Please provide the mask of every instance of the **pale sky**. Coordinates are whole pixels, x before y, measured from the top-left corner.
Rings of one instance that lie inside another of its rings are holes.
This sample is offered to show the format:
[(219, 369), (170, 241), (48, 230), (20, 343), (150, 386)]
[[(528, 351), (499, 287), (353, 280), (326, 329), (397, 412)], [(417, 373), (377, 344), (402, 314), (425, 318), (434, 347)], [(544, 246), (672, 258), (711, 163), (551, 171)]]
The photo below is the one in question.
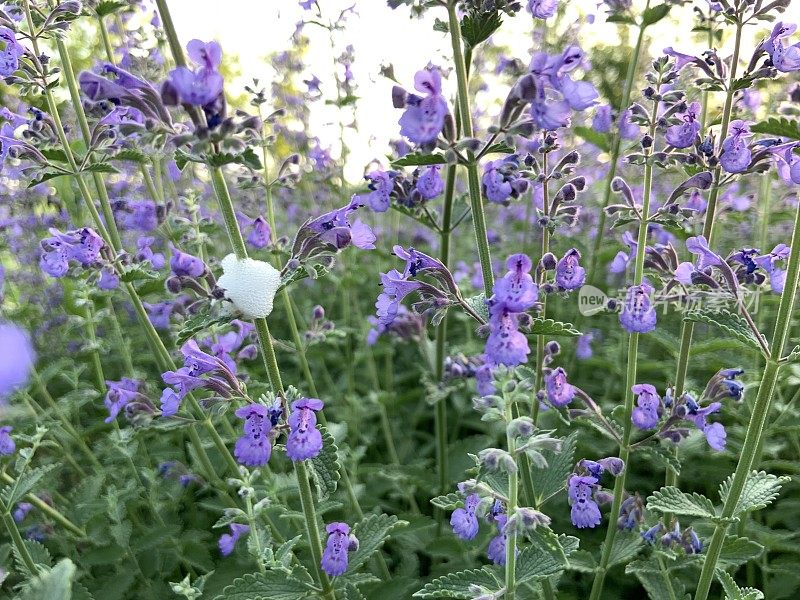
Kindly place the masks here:
[[(355, 48), (354, 74), (357, 82), (359, 99), (356, 116), (361, 131), (346, 139), (350, 152), (345, 174), (350, 181), (360, 180), (367, 162), (386, 155), (389, 140), (397, 137), (399, 111), (392, 108), (390, 96), (392, 82), (378, 74), (381, 65), (392, 63), (397, 80), (408, 89), (413, 89), (413, 74), (430, 62), (449, 65), (450, 47), (448, 35), (432, 30), (434, 18), (447, 19), (444, 9), (429, 10), (423, 20), (411, 19), (407, 8), (389, 9), (385, 0), (319, 0), (324, 20), (335, 18), (341, 11), (355, 4), (357, 13), (348, 19), (346, 32), (338, 32), (335, 56), (349, 43)], [(218, 40), (227, 55), (238, 54), (242, 77), (225, 83), (229, 92), (238, 93), (255, 77), (268, 82), (276, 75), (264, 56), (287, 47), (297, 22), (304, 18), (314, 18), (316, 11), (304, 11), (295, 0), (168, 0), (179, 36), (185, 42), (193, 38)], [(691, 6), (675, 7), (669, 18), (648, 29), (656, 53), (669, 44), (682, 51), (702, 50), (696, 34), (689, 34), (692, 25)], [(585, 15), (595, 14), (595, 22), (581, 27), (580, 44), (589, 51), (593, 39), (609, 44), (619, 43), (619, 26), (605, 22), (604, 11), (594, 0), (572, 0), (567, 4), (568, 16), (563, 23), (585, 22)], [(316, 75), (322, 82), (323, 92), (336, 96), (332, 79), (333, 59), (327, 32), (321, 28), (306, 26), (305, 32), (311, 39), (306, 76)], [(530, 57), (532, 16), (525, 11), (512, 19), (508, 18), (496, 36), (499, 42), (512, 48), (515, 55), (526, 63)], [(330, 148), (335, 158), (339, 155), (339, 130), (337, 110), (318, 101), (312, 108), (312, 130)], [(800, 17), (800, 8), (794, 7), (785, 14), (784, 20), (791, 21)], [(456, 78), (452, 76), (443, 83), (446, 91), (452, 93)], [(503, 89), (488, 93), (487, 102), (508, 92)], [(772, 25), (766, 24), (750, 31), (751, 39)], [(730, 40), (724, 40), (723, 56), (729, 55)], [(706, 7), (706, 0), (696, 0), (697, 5)], [(634, 0), (637, 5), (645, 2)]]

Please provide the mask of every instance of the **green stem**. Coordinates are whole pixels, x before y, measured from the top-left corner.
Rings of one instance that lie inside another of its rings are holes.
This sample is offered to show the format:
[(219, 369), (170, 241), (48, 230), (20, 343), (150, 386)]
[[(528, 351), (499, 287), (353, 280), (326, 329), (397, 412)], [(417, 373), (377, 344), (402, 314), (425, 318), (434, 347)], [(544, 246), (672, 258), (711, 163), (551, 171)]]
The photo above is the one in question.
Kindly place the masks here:
[(33, 575), (38, 574), (38, 569), (29, 552), (10, 513), (10, 507), (4, 507), (2, 517), (3, 523), (7, 530), (22, 560), (25, 564), (28, 571)]
[[(86, 538), (87, 534), (84, 530), (76, 525), (57, 510), (32, 493), (26, 494), (26, 500), (32, 504), (38, 509), (69, 530), (77, 536), (81, 538)], [(6, 473), (1, 473), (0, 477), (6, 484), (14, 484), (14, 479)]]
[[(487, 299), (491, 296), (493, 285), (493, 275), (486, 226), (480, 181), (478, 173), (478, 166), (473, 153), (469, 150), (467, 154), (468, 162), (467, 167), (469, 193), (473, 224), (483, 278), (484, 292)], [(468, 75), (462, 45), (460, 26), (456, 10), (456, 0), (448, 0), (447, 4), (449, 23), (449, 28), (458, 87), (457, 97), (462, 136), (468, 138), (473, 136), (470, 107), (468, 92)]]
[[(506, 544), (505, 593), (503, 597), (507, 600), (516, 600), (516, 577), (517, 539), (516, 527), (506, 527)], [(509, 519), (514, 517), (518, 502), (518, 474), (516, 470), (508, 474), (508, 500), (506, 511)], [(514, 456), (516, 448), (515, 438), (510, 431), (508, 426), (514, 418), (512, 402), (507, 398), (505, 410), (505, 417), (507, 448), (510, 455)]]
[(103, 16), (97, 15), (97, 20), (107, 59), (111, 64), (115, 64), (113, 48), (111, 44), (110, 39), (109, 33), (104, 21)]
[[(784, 292), (781, 296), (772, 342), (770, 346), (772, 357), (767, 360), (746, 434), (745, 439), (721, 515), (723, 519), (730, 519), (734, 513), (752, 466), (763, 435), (780, 366), (778, 360), (782, 356), (791, 327), (791, 317), (795, 306), (798, 282), (800, 278), (800, 206), (797, 207), (795, 218)], [(716, 525), (706, 556), (694, 600), (706, 600), (707, 599), (728, 526), (724, 520)]]
[[(596, 282), (598, 275), (597, 271), (600, 249), (602, 248), (603, 238), (605, 234), (606, 216), (605, 210), (610, 201), (612, 191), (611, 186), (617, 172), (622, 144), (621, 130), (618, 126), (614, 131), (611, 149), (611, 158), (604, 188), (602, 205), (599, 217), (597, 230), (592, 252), (589, 270), (589, 282)], [(635, 78), (642, 52), (644, 36), (647, 25), (639, 23), (637, 38), (628, 67), (619, 109), (620, 113), (628, 108)], [(649, 7), (651, 0), (647, 0), (645, 11)]]
[(245, 497), (245, 504), (250, 530), (251, 539), (253, 540), (254, 550), (256, 555), (257, 565), (260, 572), (265, 574), (266, 570), (264, 565), (263, 556), (263, 550), (261, 546), (261, 540), (255, 517), (253, 510), (253, 506), (251, 494), (249, 492)]
[[(623, 434), (619, 457), (625, 465), (624, 471), (616, 478), (613, 498), (603, 550), (591, 591), (590, 600), (600, 600), (605, 577), (609, 564), (614, 541), (618, 531), (617, 522), (624, 493), (627, 474), (629, 470), (630, 444), (632, 429), (631, 417), (634, 401), (634, 395), (631, 388), (636, 384), (639, 334), (631, 332), (628, 347), (626, 384), (625, 392), (626, 396), (623, 414)], [(643, 200), (638, 232), (634, 277), (634, 285), (642, 284), (653, 176), (653, 161), (651, 157), (653, 152), (658, 113), (658, 103), (654, 102), (651, 110), (649, 136), (653, 143), (645, 152), (646, 156), (643, 189)]]

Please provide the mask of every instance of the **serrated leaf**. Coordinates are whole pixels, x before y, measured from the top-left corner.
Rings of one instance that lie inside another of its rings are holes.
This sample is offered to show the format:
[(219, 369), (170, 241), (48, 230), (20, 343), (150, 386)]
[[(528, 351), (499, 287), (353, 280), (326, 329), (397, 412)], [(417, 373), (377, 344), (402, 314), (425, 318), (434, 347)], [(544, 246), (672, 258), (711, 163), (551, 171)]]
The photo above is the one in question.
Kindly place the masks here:
[(322, 437), (323, 445), (319, 454), (309, 461), (311, 468), (311, 472), (314, 479), (317, 490), (318, 501), (322, 501), (326, 500), (336, 491), (340, 475), (341, 468), (338, 457), (338, 448), (333, 437), (324, 426), (318, 426)]
[(650, 600), (674, 600), (684, 597), (685, 589), (680, 580), (672, 576), (667, 572), (657, 571), (659, 572), (636, 572), (635, 574), (647, 592), (648, 596)]
[[(50, 553), (44, 545), (34, 540), (25, 539), (23, 542), (29, 554), (36, 566), (43, 565), (49, 568), (52, 564), (52, 559)], [(19, 553), (18, 548), (14, 544), (12, 551), (15, 560), (15, 564), (18, 570), (29, 577), (35, 575), (29, 571), (25, 562)]]
[(486, 322), (488, 322), (490, 317), (489, 311), (484, 292), (479, 294), (465, 299), (465, 301), (475, 313), (477, 313)]
[(684, 321), (688, 321), (699, 322), (714, 325), (718, 327), (744, 344), (756, 350), (760, 350), (759, 342), (743, 317), (726, 310), (718, 311), (688, 311), (684, 316)]
[(394, 528), (404, 526), (407, 522), (398, 520), (394, 515), (379, 514), (367, 516), (354, 527), (353, 533), (359, 541), (359, 548), (349, 556), (349, 569), (353, 571), (368, 560), (383, 544)]
[(184, 321), (182, 329), (177, 333), (177, 344), (180, 346), (198, 333), (215, 325), (226, 323), (230, 322), (231, 318), (229, 315), (212, 315), (208, 308), (205, 308), (196, 315)]
[(568, 569), (574, 571), (589, 573), (594, 573), (598, 566), (593, 554), (590, 552), (582, 550), (578, 550), (569, 557), (569, 564)]
[(72, 580), (75, 574), (76, 568), (73, 562), (69, 558), (64, 558), (53, 568), (36, 576), (30, 580), (20, 600), (70, 600), (72, 596)]
[(215, 600), (296, 600), (307, 597), (311, 590), (302, 582), (287, 576), (285, 572), (275, 571), (269, 571), (265, 573), (248, 574), (234, 580), (233, 584), (225, 587), (222, 594), (215, 597)]
[(531, 468), (533, 485), (537, 498), (537, 508), (565, 488), (567, 479), (574, 466), (574, 459), (577, 437), (577, 432), (573, 432), (562, 441), (561, 452), (557, 453), (551, 450), (543, 450), (542, 454), (547, 461), (548, 467), (544, 469)]
[(800, 121), (796, 120), (792, 120), (785, 117), (778, 118), (774, 117), (749, 126), (752, 132), (777, 136), (794, 140), (800, 140)]
[(121, 9), (126, 7), (126, 3), (112, 0), (106, 0), (101, 2), (96, 6), (95, 11), (98, 16), (102, 18), (120, 10)]
[[(744, 513), (762, 509), (769, 505), (778, 495), (783, 484), (789, 481), (789, 477), (779, 477), (762, 471), (758, 472), (754, 471), (748, 475), (733, 514), (734, 517)], [(729, 476), (720, 486), (720, 498), (726, 503), (733, 476)]]
[(412, 152), (392, 162), (391, 164), (393, 168), (397, 168), (415, 166), (423, 166), (445, 164), (446, 162), (444, 156), (440, 154), (430, 153)]
[(82, 172), (105, 173), (120, 173), (117, 169), (108, 163), (92, 163), (83, 167)]
[(494, 10), (490, 12), (477, 12), (465, 15), (461, 22), (461, 33), (464, 40), (472, 49), (489, 38), (502, 24), (502, 19), (499, 11)]
[(574, 337), (582, 335), (571, 323), (556, 321), (552, 319), (539, 317), (531, 319), (530, 332), (531, 335), (564, 336), (570, 336)]
[(472, 569), (453, 573), (434, 579), (413, 595), (414, 598), (425, 598), (429, 599), (450, 598), (468, 600), (477, 596), (471, 590), (473, 586), (477, 586), (490, 593), (498, 592), (502, 585), (488, 569)]
[(2, 500), (6, 507), (11, 508), (29, 492), (35, 487), (40, 480), (56, 466), (54, 463), (47, 465), (26, 470), (23, 474), (16, 479), (15, 483), (7, 485), (0, 494)]
[(723, 543), (719, 558), (717, 563), (720, 568), (725, 569), (742, 565), (760, 556), (763, 551), (764, 547), (756, 542), (744, 537), (740, 537), (733, 535), (728, 535)]
[(546, 538), (536, 537), (532, 538), (532, 544), (521, 551), (517, 558), (516, 575), (518, 583), (542, 579), (556, 574), (566, 569), (569, 563), (566, 558), (577, 550), (579, 543), (578, 538), (561, 534), (557, 536), (554, 535), (549, 539), (559, 545), (558, 549), (548, 546)]
[(716, 569), (716, 575), (723, 588), (725, 595), (725, 600), (762, 600), (764, 597), (763, 593), (753, 588), (739, 588), (732, 576), (722, 569)]
[(645, 27), (652, 25), (664, 18), (669, 12), (670, 8), (669, 4), (664, 3), (647, 9), (644, 12), (642, 16), (642, 25)]
[(156, 272), (143, 266), (141, 263), (135, 263), (125, 267), (120, 277), (121, 282), (131, 282), (152, 280), (156, 280), (160, 278), (160, 275)]
[[(620, 564), (624, 564), (628, 562), (637, 555), (643, 543), (642, 536), (624, 531), (619, 531), (614, 539), (609, 557), (608, 567)], [(605, 545), (604, 541), (601, 547)]]
[(499, 142), (491, 145), (482, 152), (482, 155), (495, 154), (511, 154), (515, 152), (515, 149), (504, 142)]
[(342, 595), (343, 600), (365, 600), (365, 598), (354, 584), (351, 583), (345, 586), (344, 591)]
[(681, 468), (681, 463), (675, 452), (668, 447), (660, 445), (647, 445), (635, 449), (638, 453), (646, 455), (650, 457), (661, 467), (670, 467), (678, 474), (680, 474)]
[(647, 509), (658, 512), (705, 518), (714, 518), (716, 514), (713, 503), (703, 495), (696, 493), (685, 493), (673, 486), (667, 486), (660, 489), (647, 498)]
[(287, 287), (292, 284), (307, 278), (318, 279), (324, 276), (329, 272), (328, 268), (320, 264), (306, 264), (299, 268), (288, 272), (282, 276), (281, 281), (280, 289)]
[(584, 126), (577, 126), (573, 128), (574, 133), (587, 142), (605, 152), (611, 152), (611, 142), (608, 135), (597, 131), (592, 128)]
[(464, 506), (464, 500), (462, 496), (456, 493), (448, 493), (450, 494), (435, 497), (429, 501), (434, 505), (434, 506), (443, 510), (451, 511)]

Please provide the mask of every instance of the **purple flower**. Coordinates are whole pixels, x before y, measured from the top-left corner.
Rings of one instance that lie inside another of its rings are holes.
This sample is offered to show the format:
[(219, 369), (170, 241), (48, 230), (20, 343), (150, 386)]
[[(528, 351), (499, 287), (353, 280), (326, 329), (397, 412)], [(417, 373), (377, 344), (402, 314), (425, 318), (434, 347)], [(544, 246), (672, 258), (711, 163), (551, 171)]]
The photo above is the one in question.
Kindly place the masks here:
[(701, 430), (706, 438), (709, 445), (714, 450), (721, 451), (725, 449), (726, 441), (726, 432), (724, 426), (720, 423), (708, 423), (708, 417), (721, 409), (721, 403), (717, 402), (712, 402), (708, 406), (701, 408), (693, 398), (689, 397), (686, 404), (687, 413), (685, 418), (693, 422), (697, 428)]
[(348, 551), (358, 549), (358, 542), (355, 537), (350, 535), (350, 529), (347, 524), (339, 522), (327, 524), (326, 529), (328, 536), (321, 560), (321, 568), (328, 575), (332, 577), (343, 575), (346, 571), (348, 566)]
[(487, 556), (495, 565), (506, 565), (506, 558), (507, 536), (505, 532), (508, 517), (504, 514), (496, 514), (494, 518), (499, 533), (490, 542), (487, 548)]
[(530, 352), (527, 337), (518, 330), (518, 314), (511, 311), (504, 303), (497, 303), (490, 308), (490, 333), (485, 346), (485, 353), (489, 361), (496, 365), (514, 366), (527, 362), (527, 356)]
[(165, 258), (163, 254), (159, 253), (154, 253), (150, 246), (156, 241), (154, 237), (143, 236), (137, 239), (137, 248), (136, 259), (139, 261), (149, 261), (155, 269), (160, 270), (165, 265)]
[(170, 266), (174, 275), (178, 276), (199, 277), (205, 274), (206, 270), (206, 264), (199, 258), (181, 251), (170, 244), (172, 252), (172, 256), (170, 260)]
[(720, 164), (724, 170), (730, 173), (740, 173), (746, 170), (749, 166), (751, 161), (752, 155), (751, 151), (747, 144), (747, 138), (752, 135), (747, 122), (739, 120), (731, 121), (729, 134), (722, 144), (722, 152), (719, 158)]
[(502, 159), (486, 162), (482, 179), (483, 192), (487, 199), (496, 203), (505, 203), (509, 197), (517, 198), (528, 189), (528, 181), (519, 175), (519, 161), (515, 154)]
[(390, 194), (393, 188), (394, 184), (395, 173), (375, 170), (364, 177), (369, 181), (368, 187), (371, 191), (367, 194), (358, 195), (354, 197), (359, 203), (368, 205), (374, 212), (386, 212), (390, 206)]
[(249, 227), (249, 232), (247, 236), (247, 242), (253, 247), (257, 249), (262, 249), (270, 244), (271, 236), (271, 229), (266, 219), (262, 216), (259, 216), (253, 220)]
[(170, 326), (170, 318), (173, 308), (173, 303), (168, 301), (153, 304), (147, 303), (143, 303), (148, 314), (149, 319), (156, 329), (168, 330)]
[(162, 416), (167, 417), (175, 415), (179, 410), (182, 397), (171, 388), (167, 387), (163, 391), (160, 399)]
[(635, 139), (640, 137), (641, 127), (631, 120), (631, 113), (629, 109), (626, 109), (620, 114), (619, 119), (618, 126), (622, 139)]
[(109, 416), (105, 419), (105, 423), (109, 423), (115, 419), (119, 413), (127, 404), (143, 397), (139, 392), (140, 381), (129, 378), (123, 378), (119, 381), (106, 381), (108, 388), (104, 401), (105, 406), (109, 411)]
[(0, 455), (9, 455), (15, 453), (16, 446), (14, 441), (10, 434), (13, 429), (11, 426), (2, 426), (0, 429)]
[(5, 401), (10, 394), (27, 383), (32, 368), (36, 359), (36, 355), (28, 335), (23, 329), (12, 323), (0, 321), (0, 401)]
[(528, 0), (527, 8), (532, 14), (533, 18), (546, 19), (551, 17), (555, 14), (558, 7), (558, 0)]
[(440, 165), (431, 165), (422, 171), (417, 180), (415, 187), (421, 198), (425, 201), (431, 200), (439, 196), (444, 190), (444, 183), (439, 175)]
[(221, 554), (226, 557), (232, 554), (236, 544), (240, 537), (250, 532), (250, 527), (247, 525), (235, 523), (229, 524), (230, 534), (223, 534), (219, 539), (218, 544)]
[(786, 271), (776, 267), (776, 262), (788, 259), (790, 252), (790, 248), (784, 244), (779, 244), (769, 253), (765, 255), (752, 258), (755, 263), (769, 274), (771, 288), (774, 293), (782, 294), (785, 286)]
[(567, 382), (567, 374), (563, 368), (558, 367), (545, 377), (545, 385), (547, 398), (550, 403), (558, 407), (563, 407), (570, 403), (576, 394), (575, 388)]
[(638, 429), (645, 430), (650, 430), (657, 426), (660, 419), (660, 398), (657, 393), (655, 387), (649, 384), (637, 384), (632, 387), (632, 391), (637, 397), (637, 406), (633, 408), (631, 419), (633, 423)]
[(409, 294), (419, 289), (424, 285), (420, 282), (411, 280), (396, 270), (392, 270), (387, 273), (381, 273), (381, 282), (383, 286), (383, 292), (379, 295), (375, 304), (377, 311), (377, 319), (380, 324), (386, 326), (392, 323), (399, 312), (402, 300)]
[(362, 249), (376, 249), (374, 244), (376, 237), (370, 228), (365, 224), (358, 220), (351, 224), (349, 216), (363, 205), (354, 196), (350, 203), (341, 208), (322, 215), (307, 222), (303, 227), (309, 229), (318, 235), (322, 241), (333, 246), (340, 251), (351, 244)]
[(701, 109), (699, 102), (693, 102), (687, 108), (685, 112), (678, 116), (682, 117), (683, 123), (669, 127), (666, 132), (665, 137), (666, 141), (675, 148), (688, 148), (694, 143), (700, 131), (701, 125), (698, 119)]
[(119, 288), (120, 279), (113, 267), (109, 266), (101, 268), (101, 274), (98, 283), (99, 289), (106, 290), (111, 290)]
[(493, 301), (502, 304), (512, 312), (523, 312), (531, 308), (538, 300), (538, 286), (534, 283), (531, 275), (532, 263), (529, 257), (524, 254), (515, 254), (508, 257), (506, 261), (507, 273), (500, 279), (495, 282), (493, 288)]
[(555, 280), (558, 287), (563, 290), (574, 290), (579, 288), (584, 284), (585, 278), (585, 269), (579, 265), (578, 261), (582, 257), (577, 249), (573, 248), (564, 254), (564, 256), (557, 262)]
[(143, 200), (126, 200), (116, 201), (114, 213), (116, 219), (122, 228), (127, 229), (148, 232), (157, 228), (159, 223), (158, 210), (154, 201), (145, 199)]
[(272, 448), (270, 434), (272, 427), (269, 408), (260, 404), (251, 404), (236, 410), (235, 415), (239, 418), (244, 420), (243, 435), (237, 440), (234, 450), (234, 455), (241, 464), (251, 467), (264, 466), (269, 460)]
[(567, 74), (558, 79), (558, 86), (566, 101), (571, 109), (577, 111), (581, 111), (594, 106), (599, 95), (599, 93), (591, 83), (586, 81), (573, 81)]
[(568, 500), (571, 507), (571, 520), (574, 526), (581, 528), (593, 528), (600, 524), (601, 520), (601, 515), (598, 504), (594, 499), (594, 491), (598, 486), (598, 482), (597, 478), (590, 476), (581, 476), (574, 474), (568, 479)]
[(599, 133), (606, 133), (610, 131), (613, 121), (612, 109), (610, 105), (606, 104), (597, 107), (592, 122), (592, 128)]
[(322, 449), (323, 443), (321, 433), (316, 427), (317, 420), (315, 412), (322, 409), (324, 404), (321, 400), (313, 398), (303, 398), (292, 403), (292, 412), (288, 419), (288, 423), (290, 427), (290, 432), (286, 442), (286, 455), (293, 461), (305, 460), (316, 457)]
[(221, 63), (222, 51), (218, 43), (212, 41), (207, 43), (194, 39), (189, 42), (187, 46), (189, 57), (200, 67), (196, 72), (184, 66), (179, 66), (170, 72), (168, 81), (177, 94), (181, 103), (199, 106), (204, 106), (212, 103), (222, 94), (224, 80), (217, 70)]
[(420, 92), (426, 94), (425, 98), (412, 94), (408, 94), (400, 88), (396, 88), (392, 91), (395, 98), (395, 106), (399, 108), (405, 105), (406, 109), (399, 121), (401, 135), (418, 144), (426, 144), (435, 141), (444, 126), (444, 121), (449, 112), (446, 101), (441, 94), (441, 75), (438, 69), (432, 68), (415, 73), (415, 89)]
[(33, 509), (33, 504), (26, 502), (19, 502), (13, 512), (13, 518), (15, 522), (20, 523), (24, 520), (28, 513)]
[(466, 497), (463, 508), (458, 508), (452, 513), (450, 521), (454, 534), (465, 540), (473, 540), (477, 534), (479, 529), (479, 525), (475, 511), (480, 501), (480, 497), (476, 494), (471, 494)]
[(769, 39), (764, 42), (764, 47), (770, 56), (773, 65), (778, 71), (785, 72), (791, 72), (800, 70), (800, 42), (787, 47), (783, 45), (782, 39), (794, 33), (797, 28), (795, 24), (785, 24), (779, 21), (774, 27)]
[(23, 46), (17, 42), (14, 32), (7, 27), (2, 26), (0, 29), (0, 45), (2, 45), (2, 49), (0, 49), (0, 77), (6, 78), (12, 75), (19, 67), (19, 57), (23, 55), (25, 50)]
[(630, 333), (647, 333), (653, 331), (656, 326), (657, 317), (655, 309), (651, 304), (650, 295), (654, 290), (647, 282), (640, 285), (631, 286), (628, 291), (626, 301), (622, 308), (619, 319), (622, 326)]
[(580, 360), (587, 360), (593, 356), (593, 351), (591, 344), (597, 337), (599, 332), (596, 330), (592, 330), (582, 335), (577, 339), (575, 354), (576, 352), (576, 358)]
[(54, 277), (62, 277), (68, 270), (70, 260), (75, 260), (85, 267), (93, 266), (100, 260), (100, 252), (106, 246), (101, 237), (91, 228), (84, 228), (63, 233), (54, 228), (49, 228), (50, 237), (43, 239), (41, 245), (44, 251), (40, 259), (40, 265), (43, 271)]

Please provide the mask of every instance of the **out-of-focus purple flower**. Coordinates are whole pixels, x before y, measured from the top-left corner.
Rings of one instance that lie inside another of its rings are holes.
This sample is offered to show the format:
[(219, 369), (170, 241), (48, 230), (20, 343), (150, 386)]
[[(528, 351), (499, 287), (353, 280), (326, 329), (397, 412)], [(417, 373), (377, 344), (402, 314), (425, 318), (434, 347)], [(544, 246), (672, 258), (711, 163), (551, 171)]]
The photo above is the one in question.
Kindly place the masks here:
[(576, 358), (580, 360), (587, 360), (593, 356), (593, 350), (591, 346), (592, 343), (596, 338), (599, 332), (596, 330), (592, 330), (580, 336), (579, 337), (576, 344)]
[(139, 200), (125, 200), (115, 201), (114, 214), (115, 218), (122, 228), (146, 232), (152, 231), (157, 228), (159, 223), (157, 204), (153, 200), (141, 199)]
[(100, 260), (100, 252), (106, 246), (101, 237), (91, 228), (84, 228), (63, 233), (54, 228), (49, 228), (50, 237), (43, 239), (41, 245), (44, 251), (40, 259), (40, 265), (43, 271), (54, 277), (62, 277), (68, 270), (70, 260), (75, 260), (85, 267), (93, 266)]
[(533, 18), (543, 19), (547, 19), (555, 15), (558, 7), (558, 0), (528, 0), (527, 8), (532, 14)]
[(390, 206), (390, 194), (394, 185), (395, 172), (375, 170), (366, 175), (365, 179), (369, 181), (368, 187), (371, 191), (368, 193), (355, 196), (359, 203), (368, 205), (374, 212), (386, 212)]
[(106, 266), (101, 269), (98, 284), (99, 289), (106, 290), (111, 290), (119, 288), (120, 279), (113, 267), (109, 266)]
[(179, 66), (170, 72), (168, 81), (177, 93), (181, 103), (199, 106), (204, 106), (213, 103), (222, 93), (224, 82), (222, 75), (217, 70), (221, 63), (222, 53), (220, 45), (214, 41), (206, 43), (195, 39), (186, 44), (190, 59), (200, 67), (196, 72), (184, 66)]
[(688, 148), (695, 142), (701, 129), (701, 125), (698, 119), (701, 109), (699, 102), (692, 102), (687, 108), (685, 112), (679, 115), (683, 122), (677, 125), (671, 126), (666, 130), (665, 138), (668, 143), (676, 148)]
[(257, 249), (261, 249), (269, 245), (271, 240), (271, 229), (266, 219), (262, 216), (257, 216), (249, 225), (249, 231), (247, 235), (247, 242), (253, 247)]
[(143, 236), (137, 239), (137, 248), (136, 259), (140, 261), (149, 261), (153, 267), (158, 270), (164, 267), (166, 260), (163, 254), (154, 252), (151, 247), (155, 240), (155, 238), (147, 236)]
[(633, 423), (638, 429), (645, 430), (649, 430), (656, 427), (660, 418), (660, 399), (654, 386), (647, 384), (637, 384), (632, 387), (632, 391), (637, 397), (637, 406), (633, 408), (631, 419)]
[(564, 256), (557, 262), (556, 269), (555, 282), (558, 287), (563, 290), (574, 290), (579, 288), (585, 283), (585, 269), (578, 264), (581, 256), (577, 249), (573, 248), (564, 254)]
[(747, 138), (752, 136), (747, 122), (740, 120), (735, 120), (730, 123), (729, 135), (725, 139), (722, 144), (722, 151), (719, 158), (720, 164), (724, 170), (730, 173), (740, 173), (744, 171), (749, 167), (752, 157), (752, 153), (747, 144)]
[(608, 104), (607, 104), (597, 106), (594, 117), (593, 116), (592, 126), (594, 130), (600, 133), (606, 133), (610, 131), (613, 123), (612, 107)]
[(251, 404), (236, 410), (235, 415), (239, 418), (244, 420), (243, 435), (237, 440), (234, 450), (234, 455), (241, 464), (251, 467), (262, 466), (268, 462), (272, 452), (272, 443), (269, 435), (272, 428), (269, 408), (260, 404)]
[(423, 97), (407, 93), (397, 86), (393, 91), (393, 97), (396, 108), (407, 107), (399, 121), (400, 134), (417, 144), (427, 144), (435, 140), (444, 127), (445, 118), (449, 113), (446, 101), (441, 94), (441, 73), (436, 67), (419, 71), (415, 75), (415, 89), (427, 95)]
[(230, 534), (223, 534), (219, 539), (218, 544), (221, 554), (226, 557), (232, 554), (236, 544), (242, 535), (244, 535), (250, 532), (250, 527), (247, 525), (235, 523), (229, 524)]
[(782, 294), (784, 290), (786, 277), (786, 271), (777, 267), (776, 262), (789, 259), (790, 249), (786, 244), (779, 244), (769, 253), (752, 259), (757, 265), (765, 270), (769, 274), (771, 288), (774, 293)]
[(558, 79), (559, 88), (570, 108), (576, 111), (581, 111), (595, 105), (599, 94), (593, 85), (587, 81), (574, 81), (567, 74)]
[(764, 47), (770, 56), (773, 66), (779, 71), (787, 73), (800, 70), (800, 42), (790, 46), (784, 46), (783, 39), (795, 32), (797, 26), (793, 24), (785, 24), (779, 21), (774, 27), (769, 38), (764, 43)]
[(288, 423), (290, 427), (290, 432), (286, 442), (286, 455), (293, 461), (307, 460), (318, 455), (322, 449), (323, 443), (321, 433), (316, 427), (317, 420), (315, 412), (322, 409), (324, 404), (321, 400), (313, 398), (303, 398), (292, 403), (292, 412), (288, 419)]
[(106, 424), (114, 420), (122, 409), (128, 404), (143, 397), (139, 390), (141, 382), (137, 380), (129, 378), (123, 378), (119, 381), (106, 381), (108, 388), (104, 401), (105, 406), (109, 411), (109, 415), (105, 420)]
[(507, 536), (505, 531), (507, 522), (507, 515), (503, 514), (498, 514), (493, 517), (497, 526), (498, 534), (490, 542), (487, 548), (487, 556), (494, 564), (502, 566), (506, 564), (506, 558)]
[(439, 196), (444, 190), (444, 183), (439, 173), (440, 165), (432, 165), (422, 170), (417, 180), (415, 187), (421, 198), (426, 201), (431, 200)]
[(174, 275), (178, 276), (199, 277), (205, 274), (207, 268), (204, 262), (199, 258), (179, 250), (171, 244), (172, 256), (170, 260), (170, 266)]
[(16, 445), (10, 434), (13, 429), (11, 426), (2, 426), (0, 429), (0, 455), (9, 455), (14, 453), (16, 449)]
[(475, 513), (481, 498), (476, 494), (470, 494), (465, 498), (464, 507), (455, 509), (451, 516), (450, 523), (455, 535), (465, 540), (473, 540), (479, 531), (479, 523)]
[(14, 32), (9, 28), (4, 26), (0, 26), (0, 45), (2, 45), (2, 49), (0, 49), (0, 77), (10, 77), (19, 67), (19, 57), (23, 55), (25, 50), (23, 46), (17, 42)]
[(28, 335), (23, 329), (12, 323), (0, 321), (0, 402), (5, 401), (10, 394), (27, 383), (32, 368), (36, 359), (36, 355)]
[(594, 491), (598, 486), (598, 482), (597, 478), (590, 476), (581, 476), (573, 473), (568, 480), (568, 500), (571, 507), (571, 520), (574, 526), (578, 528), (593, 528), (600, 524), (601, 520), (601, 515), (598, 504), (594, 499)]
[(19, 502), (13, 512), (13, 518), (16, 523), (20, 523), (24, 520), (27, 515), (33, 508), (33, 504), (26, 502)]
[(656, 326), (657, 317), (655, 309), (652, 305), (650, 298), (653, 289), (647, 282), (640, 285), (632, 286), (628, 289), (626, 301), (622, 308), (619, 319), (622, 326), (630, 333), (647, 333), (653, 331)]
[(631, 111), (627, 109), (620, 114), (618, 124), (620, 135), (623, 139), (635, 139), (640, 137), (641, 133), (640, 126), (635, 123), (631, 120)]
[(576, 393), (575, 387), (567, 382), (567, 373), (563, 368), (558, 367), (545, 377), (545, 388), (548, 401), (555, 406), (560, 407), (568, 405), (572, 400)]
[(148, 303), (143, 303), (148, 314), (149, 319), (156, 329), (168, 330), (170, 326), (170, 317), (174, 306), (172, 302), (166, 301), (152, 304)]

